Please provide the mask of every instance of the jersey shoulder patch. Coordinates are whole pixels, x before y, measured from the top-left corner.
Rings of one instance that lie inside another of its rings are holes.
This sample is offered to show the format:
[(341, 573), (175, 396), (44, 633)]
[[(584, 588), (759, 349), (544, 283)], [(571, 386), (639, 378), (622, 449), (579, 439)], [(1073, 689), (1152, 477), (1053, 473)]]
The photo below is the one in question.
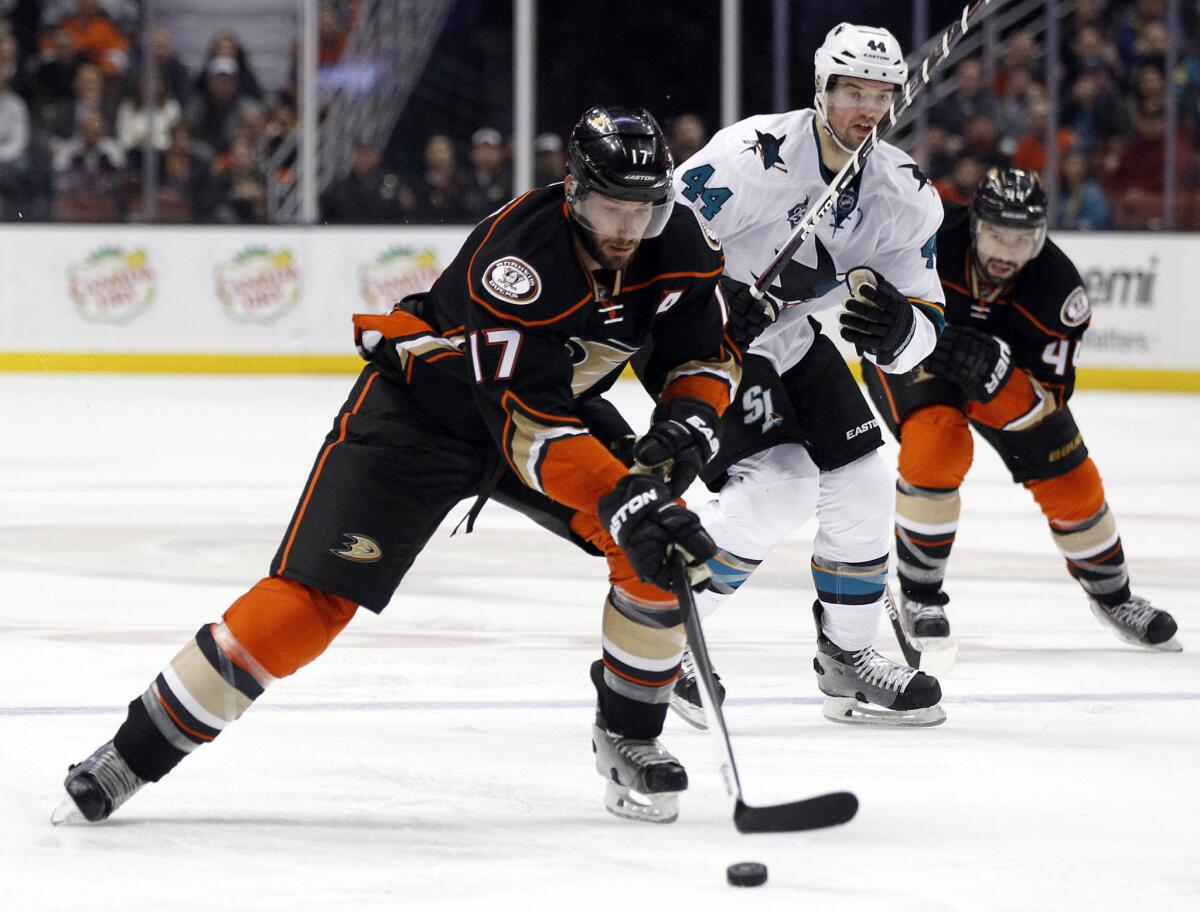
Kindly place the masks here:
[(1087, 322), (1090, 318), (1092, 312), (1090, 302), (1083, 286), (1078, 286), (1069, 294), (1063, 304), (1060, 314), (1060, 318), (1063, 324), (1068, 327), (1077, 327)]
[(519, 257), (508, 255), (496, 259), (482, 270), (482, 283), (485, 290), (492, 296), (504, 302), (519, 305), (526, 305), (534, 302), (540, 297), (542, 289), (541, 279), (536, 269)]

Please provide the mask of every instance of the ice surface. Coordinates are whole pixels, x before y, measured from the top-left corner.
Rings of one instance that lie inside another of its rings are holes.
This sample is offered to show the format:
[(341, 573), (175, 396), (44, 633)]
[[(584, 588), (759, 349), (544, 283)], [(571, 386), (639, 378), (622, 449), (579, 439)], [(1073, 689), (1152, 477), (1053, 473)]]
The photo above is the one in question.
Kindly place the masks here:
[[(809, 834), (741, 836), (734, 829), (709, 738), (671, 717), (664, 740), (692, 775), (677, 824), (660, 827), (621, 821), (605, 813), (589, 746), (592, 695), (586, 668), (596, 655), (605, 566), (492, 503), (470, 537), (441, 530), (381, 618), (362, 612), (322, 659), (269, 691), (245, 718), (99, 827), (50, 827), (66, 767), (111, 736), (131, 700), (194, 632), (264, 573), (326, 427), (350, 386), (349, 379), (0, 375), (0, 909), (594, 909), (1183, 910), (1200, 910), (1200, 632), (1200, 397), (1080, 391), (1073, 404), (1123, 536), (1136, 590), (1176, 614), (1185, 652), (1160, 655), (1125, 646), (1096, 622), (1054, 550), (1038, 509), (982, 442), (963, 494), (964, 514), (947, 590), (961, 658), (944, 685), (949, 721), (935, 730), (867, 732), (823, 721), (812, 671), (810, 524), (781, 546), (749, 585), (706, 625), (715, 662), (730, 690), (727, 715), (748, 801), (769, 804), (845, 787), (858, 793), (862, 810), (848, 826)], [(750, 891), (725, 885), (725, 866), (746, 859), (769, 864), (769, 884)], [(642, 427), (649, 401), (623, 383), (616, 397)]]

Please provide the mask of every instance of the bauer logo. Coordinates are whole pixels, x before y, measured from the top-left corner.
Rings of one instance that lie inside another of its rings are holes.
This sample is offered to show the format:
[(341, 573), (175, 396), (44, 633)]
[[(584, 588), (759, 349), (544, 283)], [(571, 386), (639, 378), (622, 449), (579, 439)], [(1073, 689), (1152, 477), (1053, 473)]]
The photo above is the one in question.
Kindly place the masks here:
[(238, 323), (272, 324), (295, 308), (301, 297), (300, 275), (291, 251), (286, 249), (272, 250), (261, 245), (244, 249), (231, 259), (217, 265), (215, 272), (216, 293), (228, 318)]
[(430, 249), (418, 249), (397, 246), (387, 249), (371, 260), (360, 265), (358, 271), (360, 295), (370, 313), (387, 314), (394, 304), (411, 294), (427, 291), (440, 273), (435, 252)]
[(102, 247), (90, 254), (84, 262), (70, 265), (67, 272), (69, 294), (80, 316), (90, 322), (116, 324), (126, 324), (148, 310), (153, 302), (155, 277), (144, 249), (126, 251), (119, 247)]
[(484, 283), (491, 294), (495, 297), (508, 302), (524, 305), (536, 301), (540, 295), (541, 288), (539, 275), (529, 264), (516, 257), (505, 257), (491, 263), (484, 271), (483, 277)]

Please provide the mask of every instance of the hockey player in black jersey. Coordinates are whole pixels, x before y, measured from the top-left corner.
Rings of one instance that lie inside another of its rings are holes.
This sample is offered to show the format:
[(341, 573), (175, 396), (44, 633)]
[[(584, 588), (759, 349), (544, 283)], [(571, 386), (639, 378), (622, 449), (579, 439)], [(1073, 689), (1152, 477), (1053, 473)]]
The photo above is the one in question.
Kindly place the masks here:
[(1069, 407), (1078, 351), (1092, 314), (1080, 275), (1061, 249), (1046, 238), (1046, 198), (1036, 173), (1009, 168), (988, 171), (969, 208), (946, 203), (946, 216), (937, 236), (940, 279), (945, 291), (947, 325), (933, 352), (914, 372), (886, 375), (864, 362), (864, 375), (878, 410), (900, 443), (895, 519), (901, 618), (908, 632), (922, 645), (933, 645), (950, 635), (945, 610), (949, 598), (942, 588), (960, 514), (959, 489), (972, 462), (972, 428), (998, 452), (1014, 479), (1034, 496), (1049, 523), (1051, 535), (1071, 574), (1083, 588), (1094, 614), (1124, 641), (1159, 650), (1178, 651), (1173, 617), (1132, 593), (1121, 541), (1099, 474)]
[[(587, 112), (571, 134), (569, 175), (564, 182), (530, 191), (482, 221), (426, 296), (383, 315), (357, 315), (354, 320), (358, 350), (368, 362), (326, 437), (267, 576), (233, 604), (218, 623), (206, 624), (136, 699), (113, 739), (70, 769), (59, 819), (104, 820), (146, 782), (157, 782), (195, 748), (215, 738), (272, 683), (316, 659), (361, 606), (380, 613), (447, 512), (464, 497), (497, 495), (542, 509), (567, 535), (608, 558), (610, 588), (603, 607), (603, 656), (591, 669), (599, 700), (593, 738), (597, 769), (607, 782), (606, 806), (617, 815), (662, 823), (676, 819), (678, 793), (688, 785), (685, 770), (658, 742), (685, 638), (668, 572), (674, 552), (700, 567), (716, 550), (695, 515), (675, 501), (716, 449), (714, 429), (741, 377), (738, 355), (724, 340), (724, 308), (715, 290), (724, 259), (719, 244), (673, 196), (672, 162), (660, 129), (648, 111), (598, 107)], [(630, 473), (587, 424), (605, 412), (589, 406), (613, 382), (633, 353), (649, 340), (671, 367), (648, 432), (634, 451), (642, 463), (672, 466), (666, 478)]]

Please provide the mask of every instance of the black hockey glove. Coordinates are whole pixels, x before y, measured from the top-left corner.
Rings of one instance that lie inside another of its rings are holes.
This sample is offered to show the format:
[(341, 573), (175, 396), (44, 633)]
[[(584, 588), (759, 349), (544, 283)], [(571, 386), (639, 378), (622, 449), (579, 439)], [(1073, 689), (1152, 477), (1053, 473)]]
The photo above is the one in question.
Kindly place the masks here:
[(599, 516), (616, 542), (625, 553), (639, 579), (671, 592), (671, 556), (677, 550), (681, 551), (689, 565), (696, 566), (716, 555), (716, 545), (701, 524), (698, 515), (674, 502), (665, 482), (651, 474), (630, 474), (621, 479), (612, 492), (599, 500)]
[(764, 294), (762, 298), (757, 298), (752, 294), (748, 285), (724, 275), (719, 280), (721, 292), (729, 311), (728, 324), (729, 334), (734, 343), (744, 350), (759, 335), (779, 317), (780, 304), (768, 294)]
[(960, 386), (969, 398), (984, 403), (990, 402), (1004, 385), (1013, 370), (1011, 350), (1007, 343), (998, 337), (966, 326), (950, 324), (943, 330), (934, 349), (922, 364), (927, 370)]
[(681, 496), (692, 483), (709, 460), (719, 450), (718, 429), (719, 416), (709, 404), (695, 399), (679, 398), (655, 409), (650, 428), (633, 446), (633, 455), (637, 462), (646, 467), (658, 469), (669, 484), (672, 498)]
[(857, 267), (848, 273), (845, 279), (852, 295), (844, 301), (845, 311), (839, 315), (841, 337), (854, 345), (859, 354), (870, 353), (878, 365), (885, 366), (893, 362), (908, 344), (914, 334), (915, 318), (912, 304), (892, 284), (869, 267)]

